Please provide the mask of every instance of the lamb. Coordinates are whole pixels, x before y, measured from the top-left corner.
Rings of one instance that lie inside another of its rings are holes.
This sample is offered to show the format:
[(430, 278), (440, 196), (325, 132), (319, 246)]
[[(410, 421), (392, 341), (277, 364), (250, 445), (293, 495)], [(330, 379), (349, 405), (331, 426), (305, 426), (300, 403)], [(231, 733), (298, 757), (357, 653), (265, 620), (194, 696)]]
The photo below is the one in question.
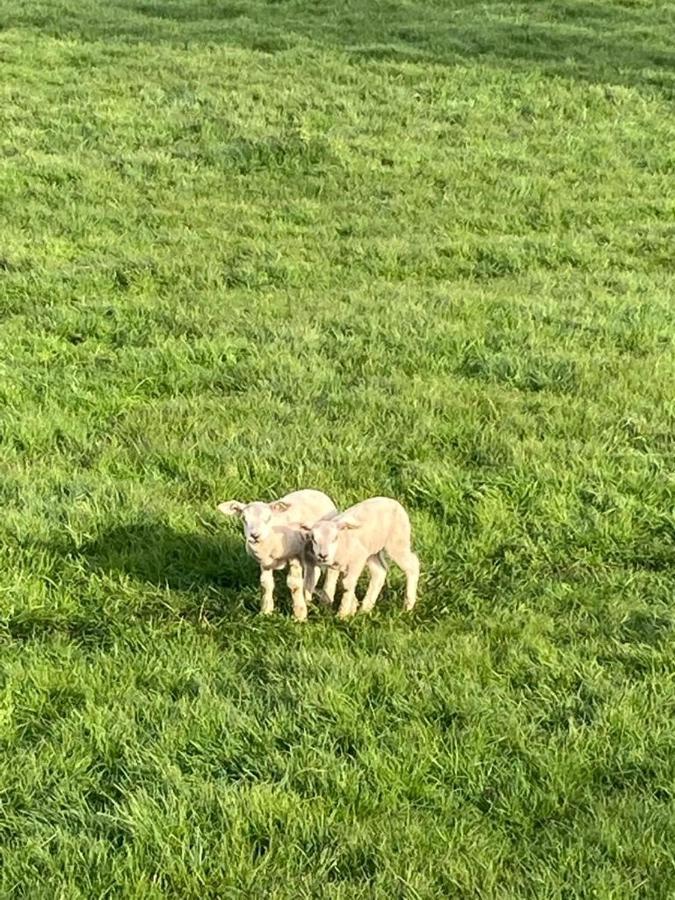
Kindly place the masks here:
[(311, 596), (316, 585), (316, 567), (326, 568), (330, 571), (342, 572), (344, 592), (338, 615), (342, 618), (356, 614), (358, 605), (355, 593), (356, 585), (365, 565), (370, 569), (370, 581), (361, 605), (361, 612), (371, 611), (383, 587), (387, 572), (386, 554), (404, 571), (407, 580), (405, 610), (412, 610), (416, 601), (419, 566), (418, 557), (411, 551), (411, 524), (405, 509), (395, 500), (383, 496), (362, 501), (341, 513), (323, 518), (310, 527), (303, 527), (306, 541), (305, 554), (305, 594)]
[[(327, 495), (317, 490), (301, 490), (290, 493), (271, 503), (257, 501), (246, 504), (235, 500), (222, 502), (216, 508), (226, 516), (239, 515), (243, 521), (247, 553), (260, 564), (261, 614), (271, 614), (274, 609), (274, 571), (288, 566), (287, 584), (292, 595), (294, 616), (299, 622), (307, 619), (307, 602), (312, 598), (303, 594), (304, 580), (304, 551), (305, 537), (299, 526), (309, 526), (325, 515), (337, 512), (335, 505)], [(338, 571), (331, 571), (326, 574), (323, 590), (325, 600), (332, 604), (339, 575)], [(314, 589), (318, 576), (318, 571), (311, 580)]]

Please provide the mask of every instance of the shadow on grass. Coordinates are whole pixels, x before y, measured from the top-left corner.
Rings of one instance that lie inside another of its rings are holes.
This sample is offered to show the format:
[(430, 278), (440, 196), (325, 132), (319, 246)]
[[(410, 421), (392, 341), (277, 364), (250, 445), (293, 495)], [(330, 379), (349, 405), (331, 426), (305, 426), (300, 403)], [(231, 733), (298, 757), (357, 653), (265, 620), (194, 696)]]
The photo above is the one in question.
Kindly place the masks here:
[(448, 2), (440, 3), (403, 3), (366, 0), (357, 4), (342, 0), (330, 4), (305, 0), (251, 0), (247, 2), (205, 2), (201, 0), (126, 0), (104, 8), (84, 0), (64, 4), (43, 2), (18, 5), (4, 16), (4, 27), (29, 26), (51, 35), (84, 39), (175, 44), (186, 48), (191, 43), (222, 44), (273, 53), (310, 43), (320, 49), (342, 49), (354, 60), (384, 60), (455, 65), (474, 59), (510, 69), (535, 66), (547, 72), (592, 82), (618, 83), (660, 91), (667, 96), (675, 95), (675, 58), (662, 9), (657, 4), (589, 3), (585, 0), (539, 4), (525, 17), (521, 5)]
[(92, 615), (86, 610), (76, 616), (65, 618), (48, 610), (34, 611), (30, 610), (21, 612), (6, 619), (0, 623), (0, 635), (14, 642), (26, 643), (54, 638), (70, 641), (82, 647), (97, 650), (107, 650), (116, 642), (121, 632), (117, 623), (101, 615)]
[[(67, 584), (78, 609), (65, 615), (56, 607), (43, 606), (23, 609), (0, 623), (0, 633), (16, 641), (29, 641), (59, 637), (93, 648), (107, 648), (120, 639), (134, 639), (130, 626), (164, 619), (203, 622), (205, 615), (221, 618), (225, 612), (248, 612), (257, 608), (257, 570), (245, 554), (243, 540), (226, 533), (212, 534), (177, 530), (162, 522), (148, 519), (105, 529), (94, 540), (76, 547), (66, 541), (57, 540), (34, 547), (42, 555), (47, 548), (52, 559), (49, 580), (51, 584)], [(126, 605), (127, 590), (119, 596), (114, 586), (90, 583), (90, 574), (127, 577), (140, 584), (160, 589), (151, 597), (142, 591)], [(229, 594), (243, 595), (235, 606)]]
[(89, 569), (100, 572), (123, 574), (157, 587), (186, 592), (204, 593), (205, 589), (212, 587), (235, 590), (251, 586), (254, 567), (246, 556), (242, 539), (227, 533), (215, 534), (179, 531), (160, 521), (144, 520), (116, 526), (102, 532), (92, 541), (80, 546), (76, 555), (84, 561)]

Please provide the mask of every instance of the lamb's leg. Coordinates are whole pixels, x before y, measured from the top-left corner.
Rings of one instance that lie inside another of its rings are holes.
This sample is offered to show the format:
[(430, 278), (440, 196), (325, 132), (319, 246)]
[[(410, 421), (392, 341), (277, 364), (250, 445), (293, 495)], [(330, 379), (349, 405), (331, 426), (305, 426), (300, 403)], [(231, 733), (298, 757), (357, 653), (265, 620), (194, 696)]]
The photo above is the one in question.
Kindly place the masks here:
[(316, 567), (310, 562), (305, 562), (304, 569), (304, 581), (303, 586), (305, 603), (309, 604), (312, 600), (316, 586), (320, 573), (320, 569)]
[(332, 606), (335, 598), (335, 594), (340, 573), (338, 569), (327, 569), (324, 580), (323, 586), (321, 592), (322, 601), (325, 605)]
[(261, 597), (261, 613), (265, 615), (271, 614), (274, 610), (274, 599), (273, 595), (274, 589), (274, 578), (272, 570), (261, 568), (260, 575)]
[[(314, 588), (321, 604), (325, 606), (330, 604), (330, 602), (327, 598), (323, 589), (316, 590), (316, 586), (321, 576), (321, 568), (317, 566), (314, 569)], [(309, 597), (306, 594), (305, 598), (308, 603), (312, 598), (313, 600), (313, 595)]]
[(355, 593), (356, 585), (366, 563), (366, 559), (359, 559), (358, 561), (350, 565), (343, 579), (343, 585), (344, 591), (338, 613), (338, 618), (345, 618), (354, 615), (358, 608), (358, 602)]
[(370, 580), (366, 594), (361, 605), (361, 612), (366, 613), (372, 610), (385, 582), (387, 573), (387, 566), (382, 554), (376, 554), (368, 558), (367, 563), (370, 573)]
[(408, 558), (408, 564), (405, 570), (407, 579), (405, 609), (407, 611), (411, 611), (415, 605), (417, 598), (417, 589), (420, 571), (420, 567), (419, 558), (415, 554), (411, 552)]
[[(305, 561), (304, 587), (305, 601), (308, 605), (312, 600), (316, 590), (316, 586), (321, 575), (321, 568)], [(339, 574), (339, 570), (332, 570), (328, 569), (326, 574), (323, 587), (318, 591), (319, 599), (322, 605), (331, 606), (333, 602)]]
[(300, 622), (304, 622), (307, 618), (307, 605), (305, 599), (303, 580), (303, 570), (302, 563), (297, 559), (289, 561), (289, 572), (287, 578), (287, 584), (291, 593), (293, 604), (293, 611), (295, 619)]
[(405, 611), (411, 611), (416, 603), (417, 593), (417, 587), (419, 576), (420, 566), (418, 557), (412, 551), (409, 546), (391, 548), (387, 547), (387, 551), (396, 564), (402, 569), (406, 576), (406, 590)]
[[(320, 603), (325, 606), (332, 606), (339, 576), (339, 570), (327, 569), (323, 585), (321, 589), (317, 591)], [(308, 568), (305, 573), (304, 587), (305, 593), (305, 602), (309, 604), (313, 597), (319, 579), (321, 575), (321, 571), (320, 567), (311, 567), (311, 572)]]

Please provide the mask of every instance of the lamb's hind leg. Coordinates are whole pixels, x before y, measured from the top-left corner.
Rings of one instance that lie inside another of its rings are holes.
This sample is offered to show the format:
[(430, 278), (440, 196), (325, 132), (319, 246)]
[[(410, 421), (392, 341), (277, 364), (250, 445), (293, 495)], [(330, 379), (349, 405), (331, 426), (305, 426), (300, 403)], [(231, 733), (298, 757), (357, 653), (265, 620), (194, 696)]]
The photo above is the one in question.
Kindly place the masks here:
[(372, 610), (385, 582), (387, 573), (387, 565), (381, 553), (372, 556), (366, 561), (370, 572), (370, 580), (366, 594), (361, 605), (361, 612), (366, 613)]
[(404, 570), (407, 578), (405, 611), (411, 611), (415, 605), (417, 600), (417, 592), (420, 570), (420, 564), (418, 556), (411, 551), (408, 558), (407, 568)]
[(408, 542), (394, 547), (387, 547), (387, 552), (394, 562), (402, 569), (406, 576), (406, 590), (405, 611), (411, 611), (415, 605), (417, 597), (417, 588), (419, 577), (420, 566), (418, 557), (412, 551)]

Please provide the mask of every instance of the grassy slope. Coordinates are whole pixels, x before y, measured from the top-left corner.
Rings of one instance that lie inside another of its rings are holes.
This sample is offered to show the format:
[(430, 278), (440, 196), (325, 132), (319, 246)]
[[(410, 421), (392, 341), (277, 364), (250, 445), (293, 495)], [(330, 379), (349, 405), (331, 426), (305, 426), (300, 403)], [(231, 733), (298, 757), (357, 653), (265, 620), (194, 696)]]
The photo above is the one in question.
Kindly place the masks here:
[[(553, 4), (273, 3), (20, 4), (11, 0), (0, 9), (0, 600), (0, 895), (88, 898), (111, 890), (126, 897), (321, 896), (672, 896), (674, 889), (675, 700), (673, 475), (675, 446), (672, 7), (650, 2)], [(286, 608), (269, 622), (256, 617), (255, 569), (244, 558), (239, 536), (212, 512), (218, 499), (272, 495), (299, 485), (322, 486), (344, 504), (374, 492), (395, 494), (411, 507), (424, 572), (418, 613), (402, 616), (402, 581), (396, 574), (372, 619), (343, 625), (317, 613), (305, 628), (294, 627)]]

